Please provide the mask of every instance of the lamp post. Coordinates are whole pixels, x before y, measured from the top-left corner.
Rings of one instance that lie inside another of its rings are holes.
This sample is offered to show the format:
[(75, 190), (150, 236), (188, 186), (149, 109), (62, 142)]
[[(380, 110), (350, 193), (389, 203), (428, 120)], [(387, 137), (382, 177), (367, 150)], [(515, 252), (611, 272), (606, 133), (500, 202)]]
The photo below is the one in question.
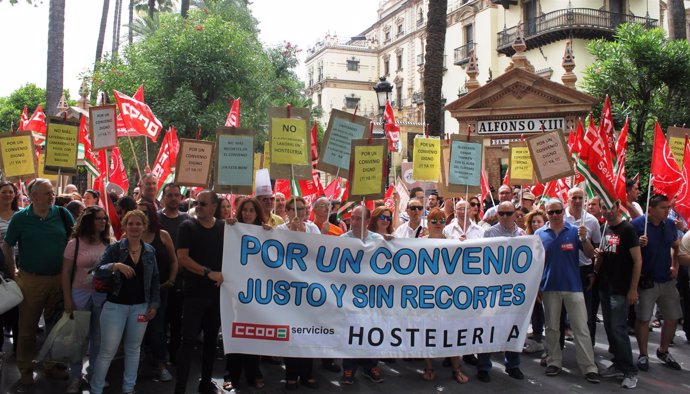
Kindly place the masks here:
[[(373, 88), (377, 95), (377, 99), (379, 108), (379, 115), (381, 120), (382, 128), (382, 134), (376, 137), (385, 137), (385, 122), (384, 113), (386, 105), (389, 99), (390, 94), (393, 89), (393, 85), (386, 80), (385, 76), (379, 77), (379, 81)], [(386, 184), (386, 188), (388, 188), (390, 181), (390, 167), (386, 170), (386, 177), (387, 181)], [(390, 166), (394, 164), (391, 162), (392, 156), (389, 149), (388, 160)]]

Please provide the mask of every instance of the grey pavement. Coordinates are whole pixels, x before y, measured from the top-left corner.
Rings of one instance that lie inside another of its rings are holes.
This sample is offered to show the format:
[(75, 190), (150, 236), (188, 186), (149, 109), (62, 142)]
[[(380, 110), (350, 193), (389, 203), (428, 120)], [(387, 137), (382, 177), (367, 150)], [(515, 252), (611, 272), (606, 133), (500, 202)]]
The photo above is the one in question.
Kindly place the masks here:
[[(620, 387), (620, 381), (603, 379), (600, 384), (592, 384), (587, 382), (577, 368), (573, 342), (566, 342), (564, 353), (564, 371), (556, 377), (546, 377), (537, 355), (523, 355), (521, 365), (526, 379), (519, 381), (511, 378), (504, 372), (500, 355), (494, 354), (490, 383), (483, 383), (476, 379), (476, 368), (463, 363), (463, 371), (471, 378), (469, 383), (460, 386), (451, 377), (451, 370), (442, 366), (439, 358), (435, 363), (436, 381), (430, 382), (422, 380), (423, 360), (410, 361), (400, 360), (390, 363), (379, 362), (386, 382), (377, 384), (369, 381), (358, 371), (355, 376), (355, 383), (350, 386), (343, 386), (338, 382), (341, 375), (323, 370), (317, 359), (314, 369), (321, 388), (317, 390), (300, 387), (295, 393), (464, 393), (470, 392), (474, 394), (485, 393), (604, 393), (629, 391)], [(650, 333), (650, 372), (640, 372), (638, 387), (633, 391), (640, 393), (690, 393), (690, 347), (679, 327), (671, 352), (684, 370), (678, 371), (665, 367), (655, 356), (659, 340), (659, 328)], [(267, 387), (260, 390), (244, 387), (239, 388), (241, 393), (285, 393), (283, 366), (261, 364)], [(145, 361), (141, 363), (137, 389), (138, 393), (164, 394), (173, 392), (174, 382), (164, 383), (155, 381), (152, 367)], [(6, 342), (4, 347), (6, 351), (5, 362), (0, 379), (0, 393), (18, 393), (17, 381), (18, 375), (10, 344)], [(46, 379), (40, 371), (36, 375), (36, 385), (27, 393), (40, 394), (64, 393), (67, 382)], [(601, 371), (609, 365), (606, 340), (602, 324), (598, 324), (595, 351), (595, 357)], [(122, 359), (113, 361), (109, 377), (112, 386), (105, 393), (119, 394), (122, 369)], [(200, 355), (196, 349), (193, 354), (179, 356), (190, 357), (196, 362), (192, 365), (188, 393), (196, 393)], [(220, 386), (223, 380), (224, 362), (220, 348), (214, 372), (214, 381)], [(637, 348), (635, 338), (631, 337), (635, 357), (637, 357)], [(88, 393), (86, 385), (82, 393)]]

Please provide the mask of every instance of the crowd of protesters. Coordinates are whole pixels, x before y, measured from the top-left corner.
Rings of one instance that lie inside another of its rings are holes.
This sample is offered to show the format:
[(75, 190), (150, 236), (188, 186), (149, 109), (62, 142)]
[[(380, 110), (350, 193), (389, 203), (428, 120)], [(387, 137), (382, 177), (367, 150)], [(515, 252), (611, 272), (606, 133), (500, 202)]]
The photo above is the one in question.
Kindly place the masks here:
[[(57, 197), (52, 182), (38, 178), (31, 182), (24, 197), (13, 183), (0, 181), (0, 234), (3, 239), (0, 267), (6, 277), (16, 280), (24, 295), (23, 302), (0, 317), (4, 333), (11, 335), (22, 387), (33, 386), (39, 319), (44, 318), (46, 333), (62, 312), (91, 311), (88, 350), (83, 362), (66, 365), (45, 360), (40, 367), (47, 378), (69, 380), (66, 393), (80, 393), (87, 382), (92, 393), (99, 394), (108, 386), (108, 368), (121, 346), (124, 357), (123, 393), (134, 393), (142, 348), (150, 357), (158, 382), (174, 382), (174, 393), (187, 393), (193, 351), (202, 332), (200, 381), (196, 390), (201, 393), (222, 392), (212, 381), (220, 323), (220, 293), (224, 226), (240, 223), (262, 226), (267, 231), (291, 231), (358, 238), (367, 243), (401, 238), (453, 239), (459, 242), (492, 237), (539, 236), (547, 255), (538, 295), (532, 314), (531, 332), (522, 352), (539, 354), (547, 376), (555, 376), (562, 372), (564, 340), (574, 340), (577, 366), (588, 382), (599, 383), (601, 378), (620, 379), (622, 388), (636, 388), (638, 371), (649, 371), (648, 332), (655, 327), (661, 328), (661, 343), (654, 356), (673, 369), (682, 369), (669, 352), (679, 322), (690, 341), (690, 295), (687, 267), (690, 263), (690, 233), (686, 222), (673, 211), (673, 202), (662, 195), (651, 195), (646, 213), (638, 203), (638, 183), (627, 181), (627, 198), (606, 209), (597, 196), (588, 199), (585, 191), (575, 186), (568, 191), (566, 202), (556, 198), (538, 200), (530, 191), (500, 186), (496, 203), (472, 197), (467, 200), (447, 198), (413, 187), (407, 203), (399, 211), (400, 196), (394, 194), (392, 205), (377, 201), (373, 210), (358, 204), (343, 221), (336, 213), (342, 203), (323, 197), (311, 201), (272, 192), (270, 185), (258, 188), (252, 196), (235, 196), (233, 201), (208, 190), (184, 197), (182, 187), (171, 183), (163, 186), (158, 197), (158, 181), (153, 174), (145, 174), (131, 196), (104, 195), (90, 188), (81, 194), (70, 184)], [(249, 386), (260, 389), (266, 386), (259, 362), (282, 362), (262, 355), (226, 354), (223, 389), (229, 392), (241, 386), (242, 375)], [(378, 384), (385, 380), (378, 363), (396, 360), (365, 359), (321, 360), (322, 368), (341, 374), (340, 384), (351, 385), (360, 367), (362, 376)], [(467, 364), (476, 365), (476, 380), (491, 382), (492, 354), (460, 355), (443, 360), (453, 380), (462, 385), (471, 379)], [(285, 389), (318, 388), (313, 359), (285, 357)], [(611, 366), (601, 370), (595, 364), (593, 346), (600, 309), (612, 359)], [(519, 352), (506, 352), (501, 356), (508, 376), (523, 380)], [(115, 274), (117, 284), (106, 293), (93, 290), (93, 276)], [(431, 358), (419, 361), (424, 381), (438, 379)], [(107, 205), (114, 207), (121, 228), (112, 228)], [(634, 354), (629, 335), (637, 336), (637, 358)]]

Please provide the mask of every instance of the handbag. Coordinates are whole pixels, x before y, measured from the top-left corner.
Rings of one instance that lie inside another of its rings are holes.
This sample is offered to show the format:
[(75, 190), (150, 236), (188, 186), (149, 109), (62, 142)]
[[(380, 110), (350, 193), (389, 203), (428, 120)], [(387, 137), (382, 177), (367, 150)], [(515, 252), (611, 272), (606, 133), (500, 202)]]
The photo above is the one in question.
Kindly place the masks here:
[(17, 283), (14, 281), (9, 279), (5, 279), (1, 272), (0, 275), (0, 315), (20, 304), (23, 300), (23, 294)]
[(42, 347), (38, 357), (39, 360), (47, 360), (51, 361), (75, 363), (81, 361), (87, 349), (91, 311), (74, 310), (72, 314), (63, 313), (61, 317), (50, 331)]
[(115, 287), (117, 283), (118, 278), (116, 274), (111, 271), (100, 271), (94, 268), (88, 272), (93, 273), (93, 277), (92, 284), (94, 291), (100, 293), (108, 293), (112, 292)]

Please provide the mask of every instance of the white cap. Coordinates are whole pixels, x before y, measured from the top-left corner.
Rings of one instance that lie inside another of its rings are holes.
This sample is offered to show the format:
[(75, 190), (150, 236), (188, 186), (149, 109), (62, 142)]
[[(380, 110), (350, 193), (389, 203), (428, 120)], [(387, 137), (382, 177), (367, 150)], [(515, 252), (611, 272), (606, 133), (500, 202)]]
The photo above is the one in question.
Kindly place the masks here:
[(268, 195), (269, 196), (273, 194), (270, 180), (269, 169), (260, 169), (256, 171), (255, 188), (255, 196), (264, 196)]

